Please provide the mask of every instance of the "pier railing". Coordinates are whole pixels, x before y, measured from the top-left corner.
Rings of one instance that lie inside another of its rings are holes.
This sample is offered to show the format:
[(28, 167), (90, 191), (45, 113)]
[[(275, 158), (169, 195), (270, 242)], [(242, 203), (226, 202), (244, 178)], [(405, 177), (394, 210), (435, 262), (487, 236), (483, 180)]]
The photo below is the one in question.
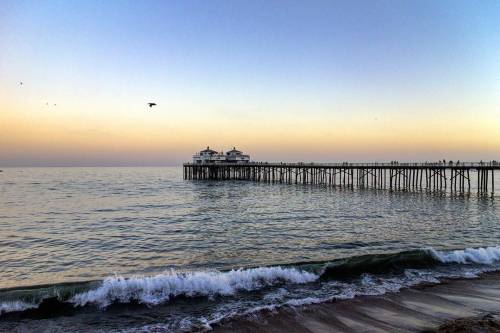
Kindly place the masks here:
[(219, 162), (203, 163), (195, 163), (187, 162), (183, 165), (204, 165), (227, 166), (235, 166), (233, 165), (242, 166), (267, 165), (299, 166), (311, 166), (320, 167), (324, 166), (331, 167), (403, 167), (445, 167), (449, 168), (454, 167), (466, 167), (470, 168), (487, 167), (492, 167), (500, 169), (500, 162), (494, 161), (490, 161), (488, 162), (325, 162), (327, 163), (319, 162), (248, 162), (236, 164), (234, 162), (230, 163)]

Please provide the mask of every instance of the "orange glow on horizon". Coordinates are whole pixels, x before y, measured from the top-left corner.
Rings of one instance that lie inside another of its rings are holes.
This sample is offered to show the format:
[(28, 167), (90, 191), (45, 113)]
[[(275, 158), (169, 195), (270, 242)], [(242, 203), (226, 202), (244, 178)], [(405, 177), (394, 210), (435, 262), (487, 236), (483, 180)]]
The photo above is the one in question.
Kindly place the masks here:
[(339, 122), (333, 116), (313, 117), (309, 123), (303, 116), (275, 117), (238, 123), (231, 119), (223, 119), (215, 124), (204, 117), (197, 118), (181, 117), (165, 117), (159, 113), (144, 111), (143, 115), (111, 121), (112, 116), (106, 114), (87, 118), (77, 113), (65, 114), (62, 106), (60, 110), (33, 112), (10, 111), (1, 113), (0, 120), (1, 142), (0, 157), (37, 155), (39, 160), (45, 155), (49, 159), (58, 156), (62, 158), (86, 158), (103, 159), (129, 156), (133, 161), (145, 158), (157, 161), (169, 161), (174, 164), (189, 160), (192, 154), (207, 145), (219, 150), (239, 146), (256, 158), (290, 160), (336, 160), (347, 157), (370, 159), (409, 156), (409, 151), (418, 159), (422, 156), (437, 154), (463, 154), (469, 152), (486, 153), (500, 150), (500, 123), (465, 117), (449, 126), (447, 117), (434, 117), (432, 121), (392, 115), (393, 121), (382, 117), (375, 119), (369, 118), (355, 119), (341, 118)]

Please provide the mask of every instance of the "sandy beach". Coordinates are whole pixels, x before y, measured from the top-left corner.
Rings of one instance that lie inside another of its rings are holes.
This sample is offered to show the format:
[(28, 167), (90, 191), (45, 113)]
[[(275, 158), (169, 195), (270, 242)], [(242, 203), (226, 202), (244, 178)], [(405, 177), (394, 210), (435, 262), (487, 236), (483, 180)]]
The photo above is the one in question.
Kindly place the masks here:
[(215, 328), (214, 332), (363, 332), (430, 332), (438, 330), (442, 332), (500, 332), (498, 324), (500, 317), (500, 272), (482, 274), (481, 278), (462, 280), (446, 280), (442, 284), (417, 287), (379, 296), (364, 296), (349, 300), (292, 308), (284, 308), (277, 311), (262, 313), (256, 316), (226, 322)]

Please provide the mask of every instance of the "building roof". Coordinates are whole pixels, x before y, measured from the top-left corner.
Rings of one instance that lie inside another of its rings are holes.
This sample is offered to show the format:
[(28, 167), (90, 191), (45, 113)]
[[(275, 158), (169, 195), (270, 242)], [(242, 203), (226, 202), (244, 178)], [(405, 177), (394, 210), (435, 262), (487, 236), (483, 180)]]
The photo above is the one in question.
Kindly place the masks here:
[(234, 148), (226, 153), (229, 154), (241, 154), (242, 152), (238, 150), (234, 147), (232, 147)]
[(218, 153), (218, 152), (209, 148), (209, 146), (206, 146), (208, 147), (204, 150), (200, 151), (200, 153), (209, 153), (214, 154)]

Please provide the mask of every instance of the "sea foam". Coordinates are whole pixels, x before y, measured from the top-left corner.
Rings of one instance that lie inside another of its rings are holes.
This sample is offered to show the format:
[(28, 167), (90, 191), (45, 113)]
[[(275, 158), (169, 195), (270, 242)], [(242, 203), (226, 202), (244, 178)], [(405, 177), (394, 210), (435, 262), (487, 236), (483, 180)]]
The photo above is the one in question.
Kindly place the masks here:
[(443, 263), (475, 264), (480, 264), (491, 265), (496, 261), (500, 261), (500, 245), (495, 247), (477, 248), (468, 248), (463, 250), (445, 251), (437, 251), (433, 249), (428, 250), (433, 257), (437, 260)]
[(84, 306), (90, 304), (94, 304), (104, 308), (115, 302), (124, 303), (135, 301), (142, 304), (151, 305), (159, 304), (181, 295), (190, 297), (203, 296), (225, 296), (232, 295), (239, 291), (251, 291), (281, 283), (292, 283), (301, 284), (315, 281), (320, 277), (312, 273), (292, 268), (277, 267), (262, 267), (251, 269), (241, 269), (224, 272), (215, 271), (211, 272), (203, 272), (181, 273), (173, 271), (167, 274), (162, 274), (150, 277), (133, 277), (129, 278), (115, 277), (105, 279), (99, 288), (75, 295), (70, 301), (77, 306)]
[(5, 313), (23, 311), (34, 308), (37, 308), (38, 306), (37, 304), (33, 304), (21, 301), (7, 301), (9, 302), (4, 302), (0, 303), (0, 315)]
[[(134, 302), (151, 306), (167, 302), (179, 296), (190, 297), (203, 297), (230, 296), (240, 292), (254, 291), (271, 286), (278, 286), (286, 296), (288, 284), (305, 284), (321, 280), (337, 284), (334, 299), (351, 298), (360, 295), (382, 294), (389, 291), (396, 292), (403, 286), (407, 287), (424, 282), (439, 283), (439, 279), (445, 277), (469, 278), (476, 277), (481, 273), (498, 269), (500, 260), (500, 246), (446, 251), (442, 250), (426, 249), (420, 251), (440, 264), (447, 264), (443, 267), (435, 266), (416, 268), (414, 256), (410, 256), (410, 265), (401, 265), (404, 269), (401, 276), (394, 278), (359, 269), (360, 283), (346, 284), (335, 274), (324, 280), (324, 273), (307, 272), (299, 267), (284, 267), (276, 266), (234, 270), (222, 272), (218, 271), (179, 272), (173, 271), (153, 276), (109, 277), (91, 289), (64, 297), (59, 295), (57, 300), (79, 306), (94, 305), (104, 308), (114, 303), (127, 303)], [(36, 304), (23, 299), (0, 302), (0, 315), (39, 307), (41, 300)], [(298, 301), (288, 300), (288, 305), (295, 305), (320, 302), (325, 297), (315, 298), (305, 297)], [(283, 295), (274, 293), (264, 298), (272, 304), (279, 304)], [(374, 258), (365, 258), (363, 262), (355, 261), (358, 265), (364, 266), (366, 261), (371, 262)], [(408, 253), (390, 254), (389, 259), (398, 255), (405, 259)], [(425, 257), (421, 260), (426, 261)]]

